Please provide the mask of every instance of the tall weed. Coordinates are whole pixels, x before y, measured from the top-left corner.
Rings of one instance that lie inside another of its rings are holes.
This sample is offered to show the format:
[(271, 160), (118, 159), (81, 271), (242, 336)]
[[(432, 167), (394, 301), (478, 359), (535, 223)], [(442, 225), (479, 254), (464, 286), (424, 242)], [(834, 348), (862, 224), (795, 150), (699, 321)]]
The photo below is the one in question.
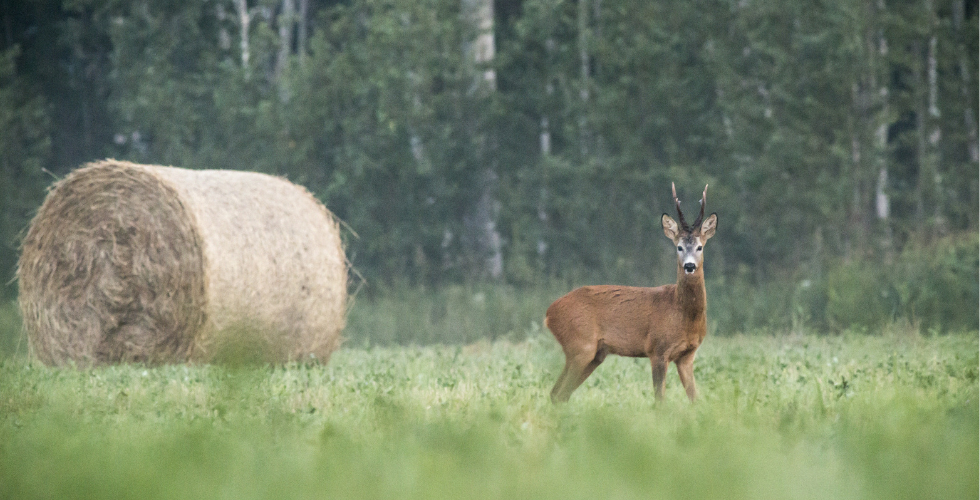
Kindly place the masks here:
[(26, 353), (27, 349), (26, 340), (23, 333), (21, 317), (19, 313), (19, 309), (15, 301), (0, 303), (0, 358), (7, 356)]

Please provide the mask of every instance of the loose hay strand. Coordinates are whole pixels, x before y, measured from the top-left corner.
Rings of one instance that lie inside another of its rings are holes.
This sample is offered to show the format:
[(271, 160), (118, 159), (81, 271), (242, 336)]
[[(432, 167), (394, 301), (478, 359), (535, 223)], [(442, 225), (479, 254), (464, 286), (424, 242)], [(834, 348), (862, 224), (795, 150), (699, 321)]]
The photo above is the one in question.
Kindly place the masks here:
[[(219, 170), (197, 171), (108, 160), (85, 165), (54, 185), (27, 232), (18, 269), (19, 299), (33, 354), (46, 363), (175, 362), (190, 360), (211, 361), (229, 342), (264, 346), (261, 357), (272, 362), (314, 357), (325, 362), (338, 345), (346, 314), (347, 266), (336, 218), (305, 189), (280, 178), (257, 173)], [(261, 339), (244, 339), (240, 334), (260, 331)]]

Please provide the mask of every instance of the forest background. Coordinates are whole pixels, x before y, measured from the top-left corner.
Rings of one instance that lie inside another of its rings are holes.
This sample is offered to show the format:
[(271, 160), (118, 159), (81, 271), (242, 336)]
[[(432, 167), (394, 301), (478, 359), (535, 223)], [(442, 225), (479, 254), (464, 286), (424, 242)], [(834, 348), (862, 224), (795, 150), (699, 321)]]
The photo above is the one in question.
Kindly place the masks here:
[[(978, 329), (978, 6), (975, 0), (892, 0), (698, 0), (687, 2), (632, 0), (5, 0), (0, 3), (0, 296), (8, 303), (16, 297), (15, 270), (21, 236), (52, 182), (86, 162), (108, 157), (192, 168), (244, 169), (284, 176), (307, 187), (346, 223), (345, 235), (359, 300), (370, 304), (426, 294), (451, 304), (459, 289), (468, 303), (532, 298), (536, 309), (579, 283), (655, 285), (675, 280), (674, 254), (658, 223), (662, 212), (674, 212), (669, 183), (675, 182), (687, 213), (695, 212), (702, 188), (709, 183), (706, 211), (719, 213), (719, 230), (705, 254), (713, 333), (797, 329), (831, 332), (904, 324), (924, 332)], [(447, 316), (446, 305), (427, 303), (429, 317)]]

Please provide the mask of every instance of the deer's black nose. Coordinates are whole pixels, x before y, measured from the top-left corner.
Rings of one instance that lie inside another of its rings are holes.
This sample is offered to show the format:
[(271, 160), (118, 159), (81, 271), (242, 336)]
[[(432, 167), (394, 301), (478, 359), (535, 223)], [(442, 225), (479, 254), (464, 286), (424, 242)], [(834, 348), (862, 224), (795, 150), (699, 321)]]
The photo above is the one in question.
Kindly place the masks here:
[(693, 273), (696, 269), (696, 264), (692, 263), (685, 263), (683, 267), (687, 273)]

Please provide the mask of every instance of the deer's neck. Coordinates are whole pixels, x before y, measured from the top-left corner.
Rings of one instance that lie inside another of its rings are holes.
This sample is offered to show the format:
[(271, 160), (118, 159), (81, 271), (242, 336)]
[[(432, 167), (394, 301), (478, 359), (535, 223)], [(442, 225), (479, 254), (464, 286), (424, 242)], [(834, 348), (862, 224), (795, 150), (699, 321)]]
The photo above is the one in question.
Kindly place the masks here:
[(699, 267), (693, 274), (686, 274), (683, 269), (679, 265), (676, 289), (678, 303), (686, 318), (690, 320), (702, 320), (705, 318), (706, 302), (706, 296), (703, 269)]

